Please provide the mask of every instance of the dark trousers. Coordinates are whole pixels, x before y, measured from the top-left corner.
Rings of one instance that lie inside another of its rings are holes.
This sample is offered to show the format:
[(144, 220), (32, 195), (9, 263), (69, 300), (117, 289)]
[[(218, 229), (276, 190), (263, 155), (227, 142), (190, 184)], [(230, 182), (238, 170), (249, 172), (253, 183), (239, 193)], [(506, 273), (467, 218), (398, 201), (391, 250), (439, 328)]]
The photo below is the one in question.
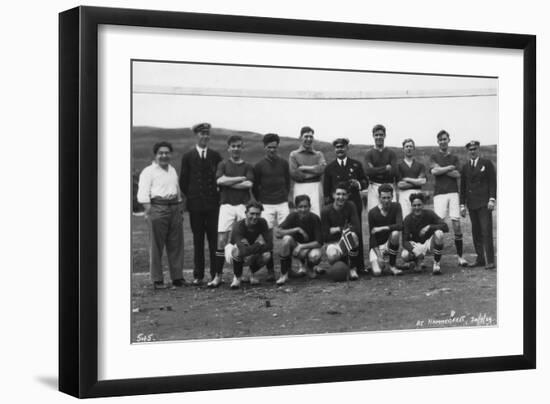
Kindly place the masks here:
[(487, 207), (482, 207), (477, 209), (469, 209), (469, 213), (472, 227), (472, 234), (475, 251), (477, 255), (477, 260), (486, 262), (486, 264), (494, 264), (493, 226), (492, 213)]
[(183, 278), (183, 259), (184, 255), (183, 220), (180, 205), (160, 205), (152, 204), (148, 221), (150, 236), (150, 273), (152, 281), (157, 282), (163, 281), (162, 262), (162, 254), (165, 247), (167, 252), (169, 268), (171, 280), (178, 280)]
[(193, 235), (194, 253), (194, 269), (193, 273), (195, 279), (204, 279), (205, 259), (205, 234), (208, 241), (210, 264), (210, 273), (213, 278), (215, 275), (215, 257), (217, 246), (217, 233), (219, 208), (202, 211), (189, 211), (190, 224)]

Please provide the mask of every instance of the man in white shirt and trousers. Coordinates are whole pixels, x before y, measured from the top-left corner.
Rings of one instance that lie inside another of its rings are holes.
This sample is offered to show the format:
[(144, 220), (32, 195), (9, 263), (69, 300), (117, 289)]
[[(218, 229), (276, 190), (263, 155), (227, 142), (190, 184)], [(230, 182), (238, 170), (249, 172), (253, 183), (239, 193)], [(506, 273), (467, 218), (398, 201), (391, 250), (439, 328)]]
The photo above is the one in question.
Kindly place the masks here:
[(145, 208), (145, 216), (149, 229), (149, 242), (150, 274), (154, 289), (165, 289), (164, 278), (162, 270), (162, 255), (164, 247), (166, 247), (168, 259), (170, 277), (175, 288), (187, 285), (183, 277), (183, 210), (181, 194), (179, 187), (177, 174), (170, 162), (173, 146), (167, 142), (159, 142), (154, 145), (153, 150), (156, 159), (140, 173), (137, 199)]

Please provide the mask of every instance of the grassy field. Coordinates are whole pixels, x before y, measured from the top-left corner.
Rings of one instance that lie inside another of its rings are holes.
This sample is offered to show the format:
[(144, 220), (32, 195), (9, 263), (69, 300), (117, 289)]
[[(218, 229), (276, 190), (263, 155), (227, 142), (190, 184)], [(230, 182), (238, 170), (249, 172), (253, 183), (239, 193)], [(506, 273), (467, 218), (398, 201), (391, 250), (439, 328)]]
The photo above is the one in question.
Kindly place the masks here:
[[(314, 279), (292, 279), (283, 288), (265, 281), (265, 268), (258, 273), (262, 284), (252, 287), (248, 284), (236, 291), (228, 289), (233, 273), (227, 264), (224, 270), (224, 284), (216, 290), (210, 290), (203, 286), (153, 291), (148, 273), (147, 227), (143, 217), (132, 216), (132, 340), (137, 342), (169, 340), (312, 334), (339, 332), (389, 330), (458, 326), (491, 326), (497, 323), (497, 273), (480, 268), (461, 268), (456, 265), (456, 255), (451, 233), (446, 235), (441, 277), (431, 275), (432, 258), (427, 258), (428, 269), (422, 273), (407, 273), (400, 277), (383, 276), (378, 279), (364, 274), (358, 282), (336, 283), (325, 276)], [(167, 130), (155, 128), (133, 128), (133, 169), (136, 174), (151, 161), (151, 144), (160, 140), (167, 140), (173, 143), (175, 150), (173, 161), (178, 171), (182, 152), (194, 146), (194, 137), (189, 129)], [(245, 140), (244, 158), (252, 163), (258, 161), (263, 154), (260, 134), (239, 131)], [(184, 273), (187, 280), (192, 280), (192, 235), (187, 214), (184, 221), (185, 252)], [(465, 256), (470, 262), (474, 260), (469, 218), (462, 221), (464, 237)], [(225, 140), (232, 131), (214, 129), (210, 146), (224, 154)], [(287, 156), (289, 152), (299, 146), (298, 139), (283, 138), (279, 150), (281, 156)], [(418, 159), (426, 164), (436, 147), (418, 147), (417, 151)], [(331, 144), (319, 141), (315, 148), (323, 151), (328, 161), (334, 158)], [(371, 146), (359, 145), (350, 148), (351, 157), (359, 158)], [(482, 148), (483, 155), (496, 162), (496, 145)], [(465, 160), (465, 148), (456, 146), (451, 150)], [(429, 176), (426, 190), (433, 190), (433, 178)], [(366, 212), (363, 212), (363, 227), (367, 229)], [(169, 281), (165, 258), (165, 281)], [(275, 257), (280, 245), (275, 242)], [(279, 272), (278, 259), (275, 272)], [(395, 149), (400, 157), (400, 149)]]
[[(379, 278), (363, 275), (358, 282), (337, 283), (324, 276), (314, 279), (292, 279), (282, 288), (265, 280), (265, 268), (258, 273), (262, 284), (256, 286), (244, 285), (242, 289), (234, 291), (228, 288), (232, 277), (232, 267), (224, 265), (224, 284), (214, 291), (203, 286), (154, 291), (151, 286), (147, 263), (147, 234), (144, 218), (133, 216), (133, 259), (132, 290), (132, 341), (140, 341), (146, 336), (152, 341), (261, 336), (312, 334), (337, 332), (413, 329), (431, 327), (468, 326), (484, 326), (496, 324), (497, 316), (496, 295), (497, 273), (483, 268), (462, 268), (457, 266), (454, 246), (451, 235), (447, 234), (442, 262), (443, 276), (431, 276), (431, 257), (426, 260), (428, 267), (424, 273), (407, 273), (400, 277), (384, 276)], [(184, 275), (188, 281), (192, 279), (192, 238), (186, 215), (185, 226), (185, 254)], [(465, 220), (463, 224), (466, 259), (474, 261), (469, 222)], [(170, 281), (165, 260), (165, 280)], [(275, 272), (279, 272), (278, 259)], [(363, 219), (366, 226), (366, 214)]]

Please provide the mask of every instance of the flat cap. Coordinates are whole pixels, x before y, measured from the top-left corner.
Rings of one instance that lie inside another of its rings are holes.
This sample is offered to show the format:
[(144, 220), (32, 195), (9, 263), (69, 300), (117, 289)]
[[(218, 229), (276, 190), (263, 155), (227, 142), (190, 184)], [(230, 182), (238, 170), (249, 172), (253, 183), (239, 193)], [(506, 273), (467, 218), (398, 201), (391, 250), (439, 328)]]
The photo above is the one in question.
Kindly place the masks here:
[(204, 123), (199, 123), (193, 126), (192, 129), (194, 133), (197, 133), (205, 131), (209, 131), (211, 127), (211, 125), (210, 123), (202, 122)]
[(480, 146), (480, 142), (476, 140), (471, 140), (471, 141), (467, 143), (465, 147), (468, 149), (469, 148), (474, 146), (478, 147)]
[(341, 145), (345, 146), (349, 144), (349, 139), (345, 138), (336, 138), (332, 143), (333, 146), (335, 147), (339, 145)]

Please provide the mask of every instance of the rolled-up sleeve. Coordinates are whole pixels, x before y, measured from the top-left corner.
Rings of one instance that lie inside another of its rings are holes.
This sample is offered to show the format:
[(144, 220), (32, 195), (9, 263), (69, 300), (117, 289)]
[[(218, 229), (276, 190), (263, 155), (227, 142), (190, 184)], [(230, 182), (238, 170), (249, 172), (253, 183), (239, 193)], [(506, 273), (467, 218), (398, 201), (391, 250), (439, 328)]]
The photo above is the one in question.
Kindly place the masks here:
[(146, 167), (141, 173), (139, 177), (137, 197), (138, 202), (142, 204), (150, 203), (150, 196), (152, 181), (151, 171)]

